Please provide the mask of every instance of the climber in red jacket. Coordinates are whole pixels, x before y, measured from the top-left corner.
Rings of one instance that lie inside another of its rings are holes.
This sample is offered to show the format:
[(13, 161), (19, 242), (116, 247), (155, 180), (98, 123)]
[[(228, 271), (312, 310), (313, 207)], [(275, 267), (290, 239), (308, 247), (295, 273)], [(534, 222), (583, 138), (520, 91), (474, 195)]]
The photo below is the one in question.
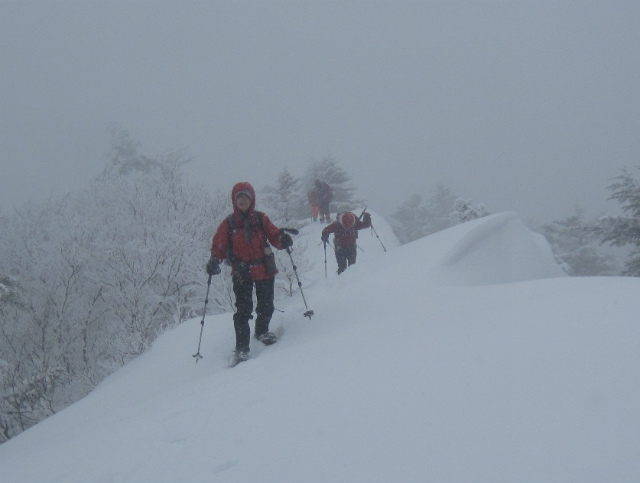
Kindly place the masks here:
[(223, 260), (228, 260), (232, 267), (233, 290), (236, 298), (235, 304), (237, 309), (233, 317), (236, 337), (235, 356), (238, 362), (245, 360), (249, 357), (250, 328), (248, 320), (252, 319), (253, 306), (252, 293), (255, 285), (257, 303), (254, 336), (266, 345), (271, 345), (277, 341), (276, 335), (269, 331), (269, 325), (274, 309), (274, 278), (277, 272), (274, 257), (269, 244), (277, 249), (285, 249), (293, 244), (291, 236), (281, 230), (272, 223), (266, 214), (255, 210), (255, 190), (247, 181), (234, 185), (231, 196), (234, 211), (219, 226), (213, 238), (211, 248), (211, 257), (207, 265), (207, 274), (214, 275), (220, 273), (219, 263)]
[(371, 227), (371, 217), (369, 213), (365, 212), (362, 216), (362, 221), (351, 212), (346, 212), (338, 215), (336, 220), (324, 228), (322, 232), (321, 238), (324, 243), (328, 243), (330, 233), (334, 233), (334, 247), (336, 259), (338, 266), (338, 274), (341, 274), (347, 267), (356, 263), (357, 251), (356, 241), (358, 236), (358, 230)]

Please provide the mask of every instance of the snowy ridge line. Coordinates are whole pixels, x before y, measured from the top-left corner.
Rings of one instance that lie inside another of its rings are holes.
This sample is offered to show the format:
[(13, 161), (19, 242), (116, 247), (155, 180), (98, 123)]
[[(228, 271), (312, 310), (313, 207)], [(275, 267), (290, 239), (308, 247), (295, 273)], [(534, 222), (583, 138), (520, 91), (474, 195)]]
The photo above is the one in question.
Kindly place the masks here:
[[(208, 315), (202, 341), (204, 359), (195, 365), (192, 356), (201, 327), (197, 317), (161, 335), (148, 351), (112, 374), (87, 396), (0, 446), (1, 481), (6, 483), (177, 482), (234, 483), (264, 481), (312, 483), (318, 481), (351, 483), (378, 481), (439, 483), (445, 481), (501, 481), (528, 483), (638, 481), (640, 441), (640, 354), (637, 349), (640, 279), (631, 277), (590, 277), (544, 280), (488, 286), (492, 280), (531, 280), (531, 276), (558, 269), (540, 237), (507, 215), (466, 223), (381, 254), (376, 238), (364, 237), (357, 264), (338, 277), (331, 264), (327, 280), (320, 262), (308, 272), (320, 280), (308, 290), (310, 306), (317, 310), (312, 322), (302, 316), (302, 299), (297, 296), (283, 298), (271, 329), (286, 328), (283, 338), (268, 348), (252, 338), (255, 359), (229, 371), (226, 358), (235, 340), (230, 314)], [(318, 224), (297, 239), (297, 243), (318, 244)], [(441, 263), (455, 247), (460, 261), (443, 268)], [(378, 230), (393, 238), (382, 220)], [(443, 278), (431, 277), (435, 267)]]

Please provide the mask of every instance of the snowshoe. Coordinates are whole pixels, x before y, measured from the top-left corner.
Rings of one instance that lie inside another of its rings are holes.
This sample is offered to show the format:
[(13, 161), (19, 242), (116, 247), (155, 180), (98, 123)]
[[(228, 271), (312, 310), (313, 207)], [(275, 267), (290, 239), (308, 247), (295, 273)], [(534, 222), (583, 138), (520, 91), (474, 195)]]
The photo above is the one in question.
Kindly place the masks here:
[(254, 337), (261, 342), (266, 346), (268, 346), (276, 343), (278, 339), (278, 338), (275, 333), (270, 332), (266, 332), (266, 333), (258, 335)]

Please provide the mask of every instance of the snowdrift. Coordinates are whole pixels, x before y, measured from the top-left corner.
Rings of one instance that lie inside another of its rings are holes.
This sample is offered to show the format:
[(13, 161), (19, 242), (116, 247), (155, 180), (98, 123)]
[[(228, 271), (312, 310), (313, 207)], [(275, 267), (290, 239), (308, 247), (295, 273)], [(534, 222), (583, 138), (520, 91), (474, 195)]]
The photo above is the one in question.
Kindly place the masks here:
[(565, 273), (555, 261), (549, 245), (544, 236), (528, 229), (514, 211), (493, 215), (462, 224), (405, 245), (392, 258), (392, 263), (416, 276), (421, 274), (427, 283), (448, 283), (462, 285), (485, 285), (547, 278), (566, 277)]
[(526, 229), (514, 214), (506, 213), (477, 220), (400, 247), (387, 224), (374, 213), (374, 225), (388, 251), (384, 253), (377, 237), (361, 231), (358, 263), (337, 277), (332, 253), (328, 254), (326, 279), (319, 224), (309, 226), (295, 243), (307, 242), (313, 265), (303, 278), (303, 288), (315, 316), (308, 321), (300, 295), (279, 300), (272, 324), (285, 332), (277, 345), (266, 348), (252, 340), (252, 359), (231, 370), (225, 365), (234, 341), (230, 315), (207, 316), (202, 343), (203, 361), (193, 361), (201, 322), (193, 319), (159, 338), (152, 349), (108, 378), (87, 397), (0, 447), (3, 482), (237, 482), (260, 481), (298, 482), (487, 482), (640, 481), (640, 355), (636, 345), (640, 337), (640, 280), (629, 278), (568, 278), (557, 268), (543, 239)]

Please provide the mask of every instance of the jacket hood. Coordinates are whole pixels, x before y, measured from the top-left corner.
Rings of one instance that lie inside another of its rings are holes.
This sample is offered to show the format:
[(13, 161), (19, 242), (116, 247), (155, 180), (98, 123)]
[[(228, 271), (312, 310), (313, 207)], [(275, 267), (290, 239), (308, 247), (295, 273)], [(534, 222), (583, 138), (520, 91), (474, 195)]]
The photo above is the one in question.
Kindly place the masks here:
[(251, 203), (249, 211), (254, 211), (256, 200), (255, 191), (251, 184), (247, 182), (239, 182), (233, 187), (231, 195), (232, 205), (234, 209), (234, 212), (240, 212), (236, 206), (235, 200), (238, 193), (245, 191), (249, 193), (251, 197)]

